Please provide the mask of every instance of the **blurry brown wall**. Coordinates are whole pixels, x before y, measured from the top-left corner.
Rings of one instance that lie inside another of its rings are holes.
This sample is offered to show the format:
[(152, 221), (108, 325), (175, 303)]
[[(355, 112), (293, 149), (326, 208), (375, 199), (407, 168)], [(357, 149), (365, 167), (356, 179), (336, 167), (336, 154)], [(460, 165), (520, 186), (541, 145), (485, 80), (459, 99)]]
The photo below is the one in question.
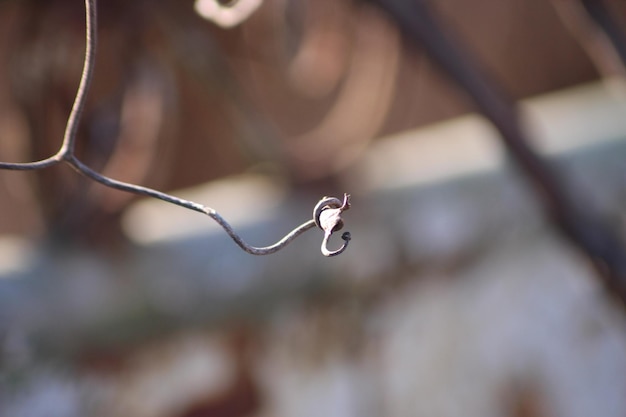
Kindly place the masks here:
[[(195, 15), (192, 2), (171, 0), (158, 2), (101, 1), (100, 46), (95, 79), (81, 133), (85, 137), (94, 127), (104, 101), (122, 109), (129, 81), (140, 62), (159, 67), (154, 78), (161, 81), (160, 94), (164, 104), (158, 119), (158, 137), (152, 138), (145, 172), (128, 174), (123, 168), (109, 175), (169, 190), (240, 172), (258, 163), (273, 164), (288, 176), (308, 178), (302, 165), (319, 163), (327, 154), (311, 152), (311, 142), (331, 150), (343, 141), (351, 148), (363, 149), (370, 139), (459, 115), (472, 110), (464, 96), (447, 82), (421, 51), (407, 48), (383, 17), (357, 1), (317, 0), (286, 2), (269, 0), (247, 21), (232, 30), (221, 29)], [(42, 7), (40, 1), (0, 2), (0, 138), (0, 160), (15, 160), (43, 156), (31, 148), (41, 145), (47, 154), (59, 144), (80, 69), (80, 59), (63, 60), (51, 53), (29, 63), (29, 75), (20, 60), (25, 50), (36, 58), (39, 45), (62, 43), (78, 58), (83, 51), (82, 2), (54, 0)], [(598, 77), (597, 72), (581, 47), (564, 26), (548, 0), (432, 0), (450, 31), (516, 99), (582, 83)], [(38, 231), (37, 206), (53, 204), (41, 199), (41, 193), (16, 192), (37, 178), (33, 174), (0, 172), (0, 233)], [(611, 7), (623, 22), (626, 15), (626, 2), (611, 0)], [(29, 82), (32, 97), (15, 99), (20, 82)], [(40, 71), (41, 85), (32, 86), (33, 71)], [(48, 104), (35, 110), (28, 107), (28, 101)]]

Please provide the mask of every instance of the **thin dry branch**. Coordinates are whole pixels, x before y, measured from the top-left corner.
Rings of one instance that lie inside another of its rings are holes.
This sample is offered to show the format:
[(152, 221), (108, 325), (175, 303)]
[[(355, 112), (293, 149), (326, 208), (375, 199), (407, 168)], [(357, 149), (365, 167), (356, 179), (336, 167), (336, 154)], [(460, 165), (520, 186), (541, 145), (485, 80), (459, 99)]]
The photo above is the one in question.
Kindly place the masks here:
[(339, 228), (334, 224), (328, 229), (316, 221), (323, 211), (338, 211), (338, 215), (349, 208), (348, 195), (344, 196), (343, 203), (340, 199), (326, 197), (322, 198), (315, 207), (313, 214), (314, 218), (298, 226), (273, 245), (262, 247), (255, 247), (248, 244), (237, 234), (229, 223), (215, 210), (195, 202), (176, 197), (150, 188), (116, 180), (103, 175), (93, 170), (78, 159), (74, 153), (77, 129), (84, 109), (87, 94), (92, 80), (96, 54), (97, 40), (97, 0), (85, 0), (86, 22), (86, 48), (83, 69), (78, 90), (68, 119), (62, 144), (59, 150), (55, 155), (40, 161), (24, 163), (14, 163), (0, 162), (0, 169), (11, 170), (33, 170), (45, 168), (63, 163), (69, 166), (82, 175), (107, 187), (147, 197), (151, 197), (195, 211), (205, 214), (218, 223), (242, 250), (253, 255), (267, 255), (279, 251), (301, 234), (317, 225), (326, 233), (322, 245), (322, 253), (326, 256), (334, 256), (343, 252), (347, 246), (350, 238), (347, 232), (342, 237), (345, 242), (341, 248), (335, 251), (329, 251), (326, 247), (330, 235)]

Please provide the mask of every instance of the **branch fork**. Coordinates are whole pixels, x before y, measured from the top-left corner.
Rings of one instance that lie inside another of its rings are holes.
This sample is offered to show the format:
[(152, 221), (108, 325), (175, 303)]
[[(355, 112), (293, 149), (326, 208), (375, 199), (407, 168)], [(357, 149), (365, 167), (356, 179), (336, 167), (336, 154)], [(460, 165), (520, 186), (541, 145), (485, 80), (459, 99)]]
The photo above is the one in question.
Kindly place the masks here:
[(322, 248), (322, 253), (326, 256), (336, 256), (345, 250), (350, 239), (350, 234), (346, 232), (342, 237), (345, 242), (341, 248), (335, 251), (327, 250), (327, 244), (332, 233), (343, 227), (343, 222), (340, 217), (341, 213), (349, 208), (349, 195), (345, 193), (343, 202), (335, 197), (323, 197), (314, 209), (314, 218), (296, 227), (281, 239), (272, 245), (264, 247), (255, 247), (248, 244), (235, 232), (230, 224), (216, 211), (209, 207), (146, 187), (116, 180), (95, 171), (79, 160), (74, 153), (77, 129), (84, 109), (87, 93), (91, 83), (95, 61), (97, 41), (97, 17), (96, 0), (85, 0), (86, 22), (86, 49), (83, 69), (78, 90), (68, 119), (62, 144), (59, 150), (55, 155), (39, 161), (23, 163), (0, 162), (0, 169), (15, 170), (32, 170), (45, 168), (60, 164), (68, 165), (80, 174), (107, 187), (134, 194), (159, 199), (166, 202), (204, 214), (216, 221), (242, 250), (253, 255), (266, 255), (276, 252), (284, 247), (301, 234), (317, 225), (325, 232)]

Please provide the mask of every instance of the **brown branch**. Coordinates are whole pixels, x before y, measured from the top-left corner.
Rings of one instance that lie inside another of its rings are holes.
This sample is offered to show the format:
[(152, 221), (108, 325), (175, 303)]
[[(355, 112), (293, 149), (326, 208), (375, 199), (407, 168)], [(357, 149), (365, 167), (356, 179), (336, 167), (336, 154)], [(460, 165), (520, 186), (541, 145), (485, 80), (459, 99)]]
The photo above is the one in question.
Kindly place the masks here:
[[(279, 251), (304, 232), (316, 226), (316, 219), (311, 219), (295, 228), (273, 245), (262, 247), (255, 247), (248, 244), (237, 234), (229, 223), (216, 211), (212, 208), (149, 188), (116, 180), (103, 175), (93, 170), (79, 160), (74, 153), (77, 130), (85, 105), (87, 93), (92, 80), (96, 54), (97, 38), (97, 13), (96, 0), (85, 0), (86, 20), (86, 48), (83, 69), (78, 90), (68, 119), (62, 144), (58, 152), (53, 156), (40, 161), (25, 163), (12, 163), (0, 162), (0, 169), (13, 170), (33, 170), (45, 168), (63, 163), (69, 166), (82, 175), (107, 187), (142, 196), (155, 198), (185, 208), (205, 214), (218, 223), (242, 250), (253, 255), (267, 255)], [(349, 206), (338, 204), (339, 199), (330, 199), (324, 197), (316, 206), (314, 210), (314, 217), (325, 210), (340, 207), (341, 211), (346, 210)], [(335, 230), (327, 230), (320, 226), (324, 230), (325, 234), (321, 252), (326, 256), (333, 256), (342, 252), (347, 246), (347, 241), (339, 251), (331, 252), (326, 249), (326, 244), (330, 236)], [(345, 196), (344, 201), (348, 202)]]
[(370, 0), (386, 12), (402, 31), (408, 41), (423, 48), (442, 70), (468, 94), (478, 108), (492, 123), (500, 133), (502, 140), (513, 160), (534, 187), (548, 215), (566, 237), (586, 255), (594, 266), (605, 285), (626, 307), (626, 253), (623, 242), (585, 202), (584, 198), (576, 195), (565, 181), (528, 145), (531, 141), (522, 127), (516, 107), (512, 100), (505, 96), (495, 81), (473, 64), (474, 60), (448, 34), (431, 9), (427, 0)]
[(607, 36), (613, 46), (614, 50), (621, 60), (622, 65), (626, 67), (626, 34), (619, 22), (615, 19), (605, 1), (601, 0), (581, 0), (582, 4), (589, 16)]
[(552, 4), (564, 25), (578, 41), (598, 70), (603, 77), (620, 77), (626, 80), (626, 36), (610, 14), (605, 4), (599, 0), (588, 1), (584, 0), (551, 0)]

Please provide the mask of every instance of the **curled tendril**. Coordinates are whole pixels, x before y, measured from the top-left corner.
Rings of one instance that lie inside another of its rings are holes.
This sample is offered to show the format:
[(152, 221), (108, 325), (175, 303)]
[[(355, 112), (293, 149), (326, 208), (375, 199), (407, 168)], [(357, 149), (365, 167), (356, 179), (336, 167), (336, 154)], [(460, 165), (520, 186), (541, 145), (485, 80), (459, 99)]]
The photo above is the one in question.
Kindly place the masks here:
[(343, 253), (348, 246), (351, 236), (350, 232), (344, 232), (341, 237), (345, 242), (339, 249), (332, 251), (327, 248), (328, 242), (332, 234), (342, 229), (344, 224), (340, 214), (350, 208), (350, 194), (344, 194), (343, 201), (333, 197), (323, 197), (316, 205), (313, 212), (313, 218), (317, 226), (324, 231), (324, 238), (321, 245), (321, 251), (324, 256), (331, 257)]
[(339, 249), (333, 252), (327, 249), (328, 241), (333, 232), (343, 228), (343, 222), (340, 217), (341, 213), (350, 207), (348, 194), (344, 194), (343, 202), (335, 197), (324, 197), (317, 204), (314, 210), (312, 219), (298, 226), (273, 245), (262, 247), (255, 247), (248, 244), (235, 232), (230, 224), (216, 211), (209, 207), (146, 187), (120, 181), (110, 178), (95, 171), (79, 160), (74, 153), (76, 134), (84, 107), (87, 94), (91, 83), (96, 54), (97, 38), (97, 0), (85, 0), (86, 24), (86, 48), (83, 71), (81, 77), (79, 86), (70, 115), (67, 122), (65, 133), (61, 147), (56, 154), (43, 160), (33, 162), (19, 163), (0, 162), (0, 169), (17, 170), (30, 170), (41, 169), (60, 164), (66, 164), (79, 173), (107, 187), (142, 196), (154, 198), (207, 215), (219, 224), (241, 249), (253, 255), (267, 255), (280, 250), (304, 232), (317, 226), (324, 230), (325, 234), (321, 249), (324, 256), (335, 256), (343, 252), (346, 248), (350, 239), (348, 231), (341, 236), (346, 243)]

